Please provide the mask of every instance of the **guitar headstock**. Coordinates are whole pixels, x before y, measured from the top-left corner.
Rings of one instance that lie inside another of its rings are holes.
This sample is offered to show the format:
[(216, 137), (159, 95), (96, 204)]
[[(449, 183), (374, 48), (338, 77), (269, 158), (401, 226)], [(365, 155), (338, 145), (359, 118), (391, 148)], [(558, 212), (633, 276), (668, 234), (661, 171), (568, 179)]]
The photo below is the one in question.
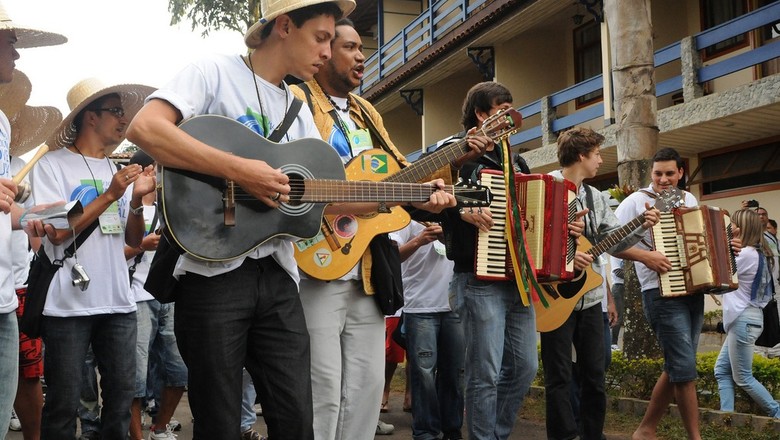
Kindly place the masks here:
[(514, 107), (506, 110), (500, 111), (485, 120), (480, 130), (482, 134), (491, 138), (497, 143), (504, 138), (509, 136), (520, 130), (522, 123), (522, 116)]
[(484, 207), (489, 206), (492, 200), (492, 195), (488, 187), (463, 181), (453, 185), (455, 199), (456, 198), (458, 207)]
[(668, 189), (664, 190), (657, 194), (655, 205), (655, 208), (662, 212), (668, 212), (680, 207), (684, 199), (682, 191), (678, 187), (673, 187)]

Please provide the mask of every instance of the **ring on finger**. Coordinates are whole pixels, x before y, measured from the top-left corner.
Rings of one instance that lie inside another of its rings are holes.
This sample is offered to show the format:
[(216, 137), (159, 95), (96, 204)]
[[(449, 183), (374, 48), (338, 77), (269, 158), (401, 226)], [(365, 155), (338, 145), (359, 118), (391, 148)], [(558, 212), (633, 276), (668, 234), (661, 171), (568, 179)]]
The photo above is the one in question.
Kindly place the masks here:
[(270, 200), (276, 202), (274, 201), (278, 201), (281, 196), (281, 193), (279, 192), (277, 192), (275, 196), (270, 197)]

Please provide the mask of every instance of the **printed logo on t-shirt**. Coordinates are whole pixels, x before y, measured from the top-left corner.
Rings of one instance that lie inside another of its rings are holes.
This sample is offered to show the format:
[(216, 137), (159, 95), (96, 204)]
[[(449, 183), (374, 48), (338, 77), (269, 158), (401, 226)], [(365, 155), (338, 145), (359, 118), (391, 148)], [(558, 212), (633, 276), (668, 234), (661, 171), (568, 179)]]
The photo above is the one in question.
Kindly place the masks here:
[(255, 111), (248, 107), (246, 110), (246, 114), (239, 117), (237, 121), (264, 137), (269, 133), (271, 124), (267, 117)]
[[(93, 182), (88, 180), (82, 180), (82, 184), (76, 187), (73, 191), (70, 196), (70, 201), (73, 201), (77, 200), (81, 202), (82, 206), (86, 206), (93, 201), (99, 196), (99, 190), (95, 187)], [(99, 184), (103, 182), (97, 183)]]
[(347, 162), (351, 157), (351, 151), (349, 143), (347, 139), (340, 128), (334, 123), (327, 141), (337, 152), (342, 159), (342, 161)]

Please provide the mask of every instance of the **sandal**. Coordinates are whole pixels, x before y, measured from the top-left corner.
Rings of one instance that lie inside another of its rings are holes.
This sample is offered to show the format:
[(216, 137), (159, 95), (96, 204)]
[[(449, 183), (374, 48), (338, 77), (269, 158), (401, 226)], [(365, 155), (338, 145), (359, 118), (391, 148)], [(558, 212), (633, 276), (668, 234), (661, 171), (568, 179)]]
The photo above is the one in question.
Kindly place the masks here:
[(380, 409), (380, 413), (388, 413), (389, 411), (388, 401), (384, 401), (381, 405)]

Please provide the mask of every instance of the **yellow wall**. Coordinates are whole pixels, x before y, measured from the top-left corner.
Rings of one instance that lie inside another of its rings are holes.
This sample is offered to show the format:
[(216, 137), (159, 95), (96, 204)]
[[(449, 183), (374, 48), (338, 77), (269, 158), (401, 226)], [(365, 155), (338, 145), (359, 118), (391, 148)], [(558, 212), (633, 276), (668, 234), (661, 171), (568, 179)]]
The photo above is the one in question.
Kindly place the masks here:
[(385, 127), (395, 145), (402, 153), (407, 154), (420, 149), (420, 134), (422, 130), (422, 118), (417, 115), (406, 103), (382, 115), (385, 123)]
[(422, 136), (423, 145), (427, 146), (463, 130), (460, 124), (463, 101), (468, 90), (482, 79), (475, 65), (474, 68), (460, 74), (444, 78), (439, 83), (425, 88), (424, 125)]

